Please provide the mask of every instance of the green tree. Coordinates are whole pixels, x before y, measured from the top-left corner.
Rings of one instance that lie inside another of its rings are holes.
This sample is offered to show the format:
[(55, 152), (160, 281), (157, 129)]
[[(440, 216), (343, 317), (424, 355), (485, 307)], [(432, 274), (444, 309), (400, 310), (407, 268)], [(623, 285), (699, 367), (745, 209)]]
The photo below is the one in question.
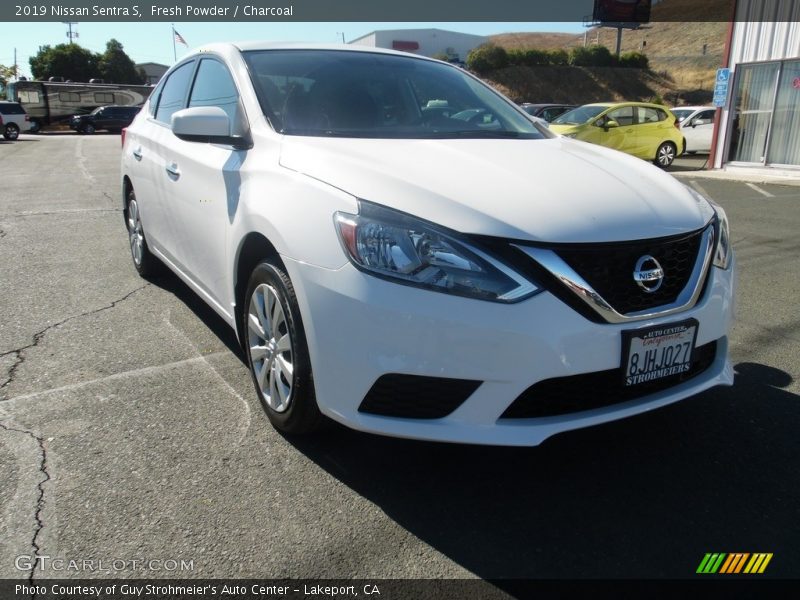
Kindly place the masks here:
[(0, 64), (0, 87), (4, 88), (8, 81), (15, 78), (14, 67), (12, 66), (10, 67)]
[(103, 54), (99, 56), (99, 66), (100, 76), (108, 83), (140, 84), (144, 82), (136, 68), (132, 59), (124, 52), (123, 45), (117, 40), (113, 38), (106, 43), (106, 50)]
[(92, 52), (76, 44), (60, 44), (53, 47), (47, 45), (42, 47), (38, 53), (29, 59), (32, 74), (35, 79), (44, 80), (52, 76), (62, 77), (66, 80), (85, 82), (92, 78), (99, 77), (99, 56)]

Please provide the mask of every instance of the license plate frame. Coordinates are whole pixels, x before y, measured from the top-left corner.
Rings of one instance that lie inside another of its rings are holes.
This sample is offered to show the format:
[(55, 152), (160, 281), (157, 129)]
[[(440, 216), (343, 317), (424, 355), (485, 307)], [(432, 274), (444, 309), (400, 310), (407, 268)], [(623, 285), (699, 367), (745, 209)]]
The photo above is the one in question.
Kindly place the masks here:
[[(695, 350), (699, 323), (696, 319), (687, 319), (683, 320), (639, 329), (622, 331), (622, 353), (620, 367), (623, 387), (629, 388), (686, 373), (690, 371)], [(636, 370), (631, 372), (635, 365)]]

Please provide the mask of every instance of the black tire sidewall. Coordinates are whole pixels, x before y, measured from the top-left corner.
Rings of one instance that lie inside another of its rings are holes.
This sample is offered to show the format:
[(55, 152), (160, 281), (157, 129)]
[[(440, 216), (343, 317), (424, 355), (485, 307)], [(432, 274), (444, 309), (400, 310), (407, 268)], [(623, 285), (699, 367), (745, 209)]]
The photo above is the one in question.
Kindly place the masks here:
[[(260, 402), (271, 423), (280, 431), (296, 434), (308, 433), (319, 428), (322, 420), (316, 401), (310, 357), (301, 316), (293, 286), (283, 267), (275, 261), (266, 261), (259, 264), (253, 271), (249, 280), (241, 312), (241, 330), (250, 374)], [(262, 284), (270, 285), (276, 292), (284, 313), (292, 342), (293, 378), (290, 404), (286, 411), (280, 413), (269, 407), (259, 387), (250, 354), (249, 333), (247, 322), (251, 298), (257, 286)]]
[(10, 123), (5, 126), (3, 135), (5, 139), (10, 140), (14, 140), (18, 139), (19, 135), (19, 129), (14, 123)]
[[(136, 198), (134, 189), (130, 189), (127, 194), (126, 199), (124, 216), (126, 229), (129, 239), (129, 251), (131, 256), (131, 260), (135, 268), (141, 277), (146, 278), (151, 276), (157, 274), (158, 261), (151, 253), (147, 244), (146, 234), (142, 228), (143, 242), (141, 263), (137, 264), (133, 256), (132, 250), (130, 247), (130, 230), (128, 224), (130, 201)], [(137, 206), (141, 221), (141, 205), (137, 200)]]

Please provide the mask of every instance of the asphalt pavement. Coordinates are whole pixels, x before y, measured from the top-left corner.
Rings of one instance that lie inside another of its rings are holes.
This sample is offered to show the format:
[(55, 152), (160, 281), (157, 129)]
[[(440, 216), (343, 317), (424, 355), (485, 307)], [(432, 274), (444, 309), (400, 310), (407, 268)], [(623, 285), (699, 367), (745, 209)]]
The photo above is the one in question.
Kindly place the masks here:
[[(119, 135), (22, 135), (17, 142), (0, 144), (0, 315), (0, 577), (27, 579), (31, 571), (17, 558), (34, 555), (73, 560), (127, 560), (124, 568), (107, 571), (36, 570), (33, 577), (99, 577), (622, 578), (691, 578), (706, 552), (774, 552), (764, 577), (797, 577), (800, 572), (800, 443), (800, 386), (798, 382), (800, 269), (800, 188), (692, 178), (687, 166), (681, 179), (721, 204), (729, 214), (738, 264), (737, 320), (730, 339), (737, 376), (734, 388), (718, 388), (669, 407), (615, 423), (562, 434), (530, 449), (471, 447), (382, 438), (335, 427), (314, 438), (288, 439), (272, 429), (260, 408), (233, 332), (173, 275), (146, 282), (132, 267), (121, 212), (119, 177)], [(142, 559), (164, 561), (143, 566), (132, 563)]]

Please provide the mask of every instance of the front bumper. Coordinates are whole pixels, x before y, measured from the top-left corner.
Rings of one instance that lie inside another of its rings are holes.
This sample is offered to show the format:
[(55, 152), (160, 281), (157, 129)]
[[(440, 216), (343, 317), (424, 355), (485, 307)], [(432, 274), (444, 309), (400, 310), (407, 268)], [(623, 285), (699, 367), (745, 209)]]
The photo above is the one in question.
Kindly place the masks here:
[[(693, 308), (671, 316), (623, 324), (597, 324), (586, 319), (547, 291), (516, 304), (499, 304), (456, 297), (397, 284), (366, 275), (348, 264), (337, 270), (328, 270), (282, 257), (298, 295), (313, 367), (317, 400), (322, 413), (354, 429), (394, 436), (439, 441), (521, 446), (537, 445), (554, 434), (630, 416), (675, 402), (709, 388), (733, 383), (733, 370), (728, 358), (727, 334), (733, 317), (734, 264), (726, 271), (712, 267), (704, 294)], [(540, 380), (620, 368), (623, 331), (690, 319), (699, 321), (696, 347), (715, 341), (718, 349), (711, 365), (696, 377), (664, 390), (632, 400), (580, 412), (530, 419), (503, 419), (499, 418), (521, 393)], [(483, 382), (448, 416), (434, 419), (416, 419), (380, 416), (358, 411), (368, 391), (382, 375), (392, 373)]]

